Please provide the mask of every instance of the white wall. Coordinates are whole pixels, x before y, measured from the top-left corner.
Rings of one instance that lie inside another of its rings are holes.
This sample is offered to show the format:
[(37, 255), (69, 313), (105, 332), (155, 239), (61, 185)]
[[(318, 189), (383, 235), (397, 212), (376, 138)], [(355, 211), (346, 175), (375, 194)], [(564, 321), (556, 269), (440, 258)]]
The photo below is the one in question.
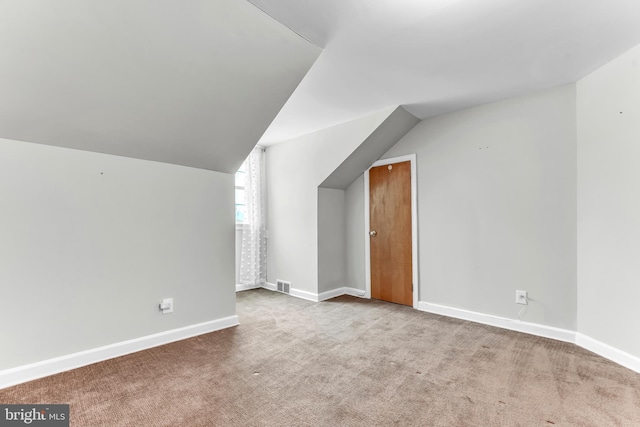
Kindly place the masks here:
[(640, 323), (640, 311), (636, 308), (640, 297), (640, 191), (640, 45), (578, 82), (578, 212), (578, 332), (636, 356), (640, 358), (640, 340), (638, 334)]
[[(0, 139), (0, 280), (4, 308), (0, 312), (1, 370), (164, 331), (235, 315), (233, 175), (153, 162)], [(159, 300), (168, 297), (175, 299), (175, 313), (162, 316), (158, 309)]]
[(345, 194), (344, 190), (324, 188), (320, 187), (318, 191), (318, 293), (320, 293), (345, 286), (346, 276), (346, 241)]
[(439, 304), (507, 318), (515, 318), (522, 305), (515, 305), (515, 291), (519, 289), (529, 291), (530, 304), (522, 318), (526, 321), (573, 330), (576, 326), (576, 170), (575, 85), (571, 85), (487, 105), (422, 121), (388, 152), (384, 158), (417, 153), (419, 230), (420, 301)]
[(346, 254), (346, 282), (345, 286), (365, 290), (366, 285), (365, 274), (364, 207), (364, 176), (362, 175), (347, 188), (345, 198), (346, 222), (345, 226), (346, 230), (345, 240)]
[(394, 107), (380, 112), (269, 147), (266, 152), (266, 164), (268, 209), (267, 216), (269, 236), (268, 243), (268, 282), (273, 283), (278, 279), (291, 281), (293, 288), (312, 293), (318, 293), (318, 195), (317, 190), (319, 185), (393, 112)]
[(421, 121), (402, 107), (398, 107), (374, 130), (369, 137), (365, 140), (322, 182), (321, 186), (325, 188), (332, 188), (345, 190), (377, 160), (387, 151), (392, 147), (416, 125)]

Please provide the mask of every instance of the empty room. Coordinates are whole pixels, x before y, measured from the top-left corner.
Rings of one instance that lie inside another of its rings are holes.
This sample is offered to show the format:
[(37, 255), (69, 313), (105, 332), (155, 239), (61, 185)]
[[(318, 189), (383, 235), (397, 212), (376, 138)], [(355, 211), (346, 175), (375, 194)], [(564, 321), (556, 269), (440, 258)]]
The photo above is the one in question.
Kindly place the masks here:
[(0, 426), (640, 426), (640, 285), (640, 166), (640, 2), (633, 0), (184, 0), (0, 0), (0, 290)]

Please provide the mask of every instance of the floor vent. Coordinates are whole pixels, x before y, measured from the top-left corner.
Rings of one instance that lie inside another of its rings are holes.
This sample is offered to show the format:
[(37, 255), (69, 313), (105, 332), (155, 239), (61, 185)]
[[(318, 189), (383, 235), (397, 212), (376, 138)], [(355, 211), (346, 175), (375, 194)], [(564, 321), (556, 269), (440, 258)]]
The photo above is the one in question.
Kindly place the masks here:
[(276, 280), (277, 291), (282, 292), (288, 294), (290, 293), (291, 286), (291, 282), (289, 282), (281, 280)]

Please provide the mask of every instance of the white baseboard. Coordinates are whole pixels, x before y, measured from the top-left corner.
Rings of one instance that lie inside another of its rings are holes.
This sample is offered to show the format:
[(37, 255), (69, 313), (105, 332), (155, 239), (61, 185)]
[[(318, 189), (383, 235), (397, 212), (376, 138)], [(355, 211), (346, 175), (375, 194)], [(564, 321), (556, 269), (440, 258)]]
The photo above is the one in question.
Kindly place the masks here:
[(317, 296), (318, 301), (323, 301), (331, 299), (345, 294), (344, 288), (338, 288), (332, 290), (326, 291), (319, 294)]
[[(291, 288), (289, 294), (293, 297), (304, 299), (308, 301), (318, 302), (323, 301), (343, 295), (351, 295), (355, 297), (364, 297), (364, 289), (350, 288), (345, 286), (345, 287), (330, 290), (319, 294), (315, 294), (312, 292), (303, 291), (299, 289)], [(266, 283), (261, 287), (274, 291), (278, 289), (273, 283)]]
[(318, 294), (300, 290), (299, 289), (291, 288), (290, 291), (290, 295), (303, 299), (315, 302), (319, 301), (318, 296), (319, 298)]
[(569, 330), (533, 323), (526, 322), (470, 311), (421, 301), (418, 304), (418, 310), (427, 312), (461, 319), (521, 332), (572, 343), (575, 343), (576, 332)]
[[(290, 292), (289, 295), (299, 298), (315, 302), (318, 302), (318, 294), (300, 290), (294, 288), (290, 288)], [(277, 286), (274, 284), (266, 282), (263, 288), (273, 291), (277, 291)]]
[[(315, 302), (318, 302), (318, 294), (311, 293), (306, 291), (299, 290), (294, 288), (290, 288), (290, 291), (288, 295), (299, 298)], [(273, 291), (277, 291), (277, 285), (267, 282), (262, 288)]]
[(344, 294), (357, 297), (364, 298), (366, 293), (365, 289), (361, 289), (350, 287), (346, 287), (342, 288), (344, 290)]
[(236, 292), (244, 291), (249, 290), (262, 288), (264, 286), (260, 285), (253, 285), (241, 284), (237, 284), (236, 287)]
[[(293, 288), (290, 289), (289, 295), (310, 301), (317, 302), (323, 301), (343, 295), (350, 295), (358, 297), (363, 297), (365, 292), (364, 290), (348, 287), (342, 287), (318, 294)], [(274, 291), (278, 290), (277, 289), (276, 285), (271, 283), (266, 283), (263, 288)]]
[(640, 373), (640, 358), (630, 354), (580, 333), (574, 331), (563, 329), (532, 323), (519, 321), (440, 305), (423, 302), (419, 302), (418, 309), (427, 312), (461, 319), (544, 337), (572, 343), (584, 348), (636, 372)]
[[(465, 320), (538, 336), (554, 339), (575, 344), (636, 372), (640, 373), (640, 358), (625, 352), (575, 331), (490, 315), (421, 301), (418, 305), (418, 310), (431, 313)], [(360, 297), (364, 296), (365, 291), (357, 288), (343, 287), (317, 294), (291, 289), (291, 295), (300, 298), (316, 302), (323, 301), (345, 294)], [(268, 283), (262, 288), (276, 290), (276, 285)]]
[(595, 353), (614, 362), (634, 371), (640, 373), (640, 358), (632, 355), (609, 345), (577, 332), (575, 341), (577, 345)]
[(158, 333), (75, 353), (0, 371), (0, 389), (77, 368), (124, 355), (211, 332), (234, 326), (239, 324), (238, 316), (234, 315), (227, 317)]
[(340, 296), (345, 295), (349, 295), (359, 297), (363, 297), (365, 293), (365, 290), (355, 288), (347, 287), (338, 288), (318, 294), (318, 301), (323, 301)]

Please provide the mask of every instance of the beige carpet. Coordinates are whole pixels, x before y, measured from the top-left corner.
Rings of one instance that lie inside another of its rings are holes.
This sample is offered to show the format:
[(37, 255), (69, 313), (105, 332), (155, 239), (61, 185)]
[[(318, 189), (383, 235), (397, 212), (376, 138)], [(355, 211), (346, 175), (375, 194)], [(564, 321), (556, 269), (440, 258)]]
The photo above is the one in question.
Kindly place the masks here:
[(640, 375), (573, 345), (425, 313), (404, 306), (344, 296), (327, 302), (313, 303), (265, 290), (238, 293), (238, 310), (241, 326), (133, 354), (0, 391), (0, 403), (70, 403), (72, 426), (514, 426), (640, 426)]

